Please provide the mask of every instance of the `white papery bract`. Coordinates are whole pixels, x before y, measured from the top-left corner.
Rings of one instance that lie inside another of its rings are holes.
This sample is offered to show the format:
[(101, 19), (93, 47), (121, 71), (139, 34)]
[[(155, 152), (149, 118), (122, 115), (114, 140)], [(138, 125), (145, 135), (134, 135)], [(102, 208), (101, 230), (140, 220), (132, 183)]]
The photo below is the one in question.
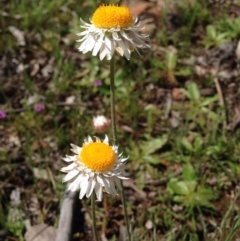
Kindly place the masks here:
[(118, 147), (114, 145), (113, 146), (109, 145), (109, 140), (106, 135), (105, 138), (102, 142), (97, 136), (95, 141), (90, 137), (84, 141), (82, 148), (71, 143), (72, 149), (75, 155), (71, 156), (66, 156), (63, 160), (72, 164), (62, 168), (61, 171), (67, 173), (65, 177), (63, 178), (63, 182), (69, 182), (68, 190), (74, 192), (80, 189), (79, 198), (82, 199), (86, 195), (87, 198), (90, 197), (94, 190), (98, 201), (102, 201), (102, 196), (103, 190), (112, 195), (117, 195), (116, 186), (121, 190), (120, 179), (127, 179), (125, 169), (125, 161), (129, 158), (123, 158), (121, 154), (118, 153)]

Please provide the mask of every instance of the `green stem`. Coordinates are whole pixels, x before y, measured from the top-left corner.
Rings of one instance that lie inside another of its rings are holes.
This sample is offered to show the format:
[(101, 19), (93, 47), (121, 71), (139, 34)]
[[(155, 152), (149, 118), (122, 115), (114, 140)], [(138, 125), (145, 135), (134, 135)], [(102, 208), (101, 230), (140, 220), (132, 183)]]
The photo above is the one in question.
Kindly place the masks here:
[(98, 241), (97, 230), (96, 226), (96, 222), (95, 207), (95, 193), (92, 193), (91, 198), (92, 214), (92, 220), (93, 230), (94, 240), (97, 241)]
[(110, 95), (111, 111), (111, 120), (112, 132), (113, 144), (116, 145), (117, 139), (116, 123), (115, 106), (115, 93), (114, 76), (114, 59), (112, 58), (110, 62), (110, 89), (111, 97)]
[(122, 180), (120, 180), (121, 188), (120, 192), (121, 194), (121, 198), (123, 206), (124, 214), (124, 218), (126, 225), (128, 236), (128, 240), (131, 241), (130, 228), (128, 216), (127, 211), (127, 209), (125, 197), (123, 186)]
[[(110, 91), (111, 95), (110, 99), (111, 107), (111, 116), (112, 132), (113, 144), (116, 145), (117, 141), (116, 121), (115, 108), (115, 94), (114, 75), (114, 58), (112, 58), (110, 62)], [(121, 188), (121, 192), (120, 190), (122, 203), (123, 204), (124, 216), (126, 226), (128, 235), (128, 241), (131, 241), (130, 228), (127, 212), (126, 200), (125, 197), (123, 185), (122, 180), (120, 180)]]

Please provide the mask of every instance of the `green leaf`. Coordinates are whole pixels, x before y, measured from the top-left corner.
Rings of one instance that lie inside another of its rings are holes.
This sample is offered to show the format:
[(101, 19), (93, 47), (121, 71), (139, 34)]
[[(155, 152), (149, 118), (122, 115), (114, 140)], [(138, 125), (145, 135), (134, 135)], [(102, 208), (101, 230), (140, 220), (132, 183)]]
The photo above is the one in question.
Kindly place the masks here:
[(159, 149), (163, 147), (166, 143), (168, 139), (166, 134), (160, 137), (161, 138), (156, 138), (149, 141), (144, 142), (142, 145), (142, 149), (144, 156), (149, 155), (155, 152)]
[(157, 169), (152, 165), (151, 164), (147, 164), (145, 165), (147, 173), (152, 177), (150, 178), (156, 179), (154, 178), (159, 178), (159, 173)]
[(215, 27), (213, 25), (209, 25), (206, 27), (207, 37), (209, 37), (211, 39), (215, 39), (217, 35), (217, 33)]
[(203, 200), (207, 201), (216, 199), (216, 197), (217, 199), (219, 195), (218, 192), (212, 189), (200, 186), (199, 186), (197, 190), (197, 195), (199, 199), (199, 200)]
[(181, 141), (181, 143), (184, 148), (190, 152), (194, 151), (193, 150), (193, 147), (191, 143), (190, 143), (186, 137), (183, 137)]
[(214, 155), (214, 156), (218, 154), (219, 152), (220, 154), (221, 148), (221, 147), (217, 145), (213, 145), (215, 146), (209, 146), (206, 150), (205, 154), (208, 155)]
[(144, 162), (145, 162), (156, 165), (160, 164), (160, 160), (159, 156), (147, 155), (149, 156), (143, 156), (143, 158)]
[(185, 196), (189, 195), (189, 188), (186, 183), (187, 182), (181, 181), (175, 181), (171, 182), (171, 180), (167, 185), (168, 187), (172, 192), (173, 193)]
[(197, 184), (197, 182), (195, 181), (187, 181), (185, 182), (189, 190), (189, 194), (194, 194), (196, 190)]
[(183, 94), (190, 99), (190, 95), (188, 91), (186, 89), (182, 88), (180, 89)]
[(215, 95), (215, 96), (208, 98), (206, 98), (203, 102), (202, 100), (201, 105), (202, 107), (207, 106), (214, 102), (218, 100), (218, 95)]
[(203, 145), (203, 140), (201, 136), (197, 136), (195, 139), (193, 144), (195, 152), (196, 151), (200, 151), (202, 149)]
[(195, 199), (195, 206), (198, 206), (196, 205), (201, 206), (202, 206), (213, 209), (214, 210), (216, 210), (215, 205), (210, 202), (206, 200), (201, 200), (197, 199), (196, 201)]
[(166, 53), (166, 61), (167, 69), (170, 70), (174, 70), (176, 66), (177, 62), (177, 56), (174, 52), (170, 51)]
[(217, 36), (217, 40), (221, 43), (225, 42), (226, 40), (227, 42), (226, 36), (227, 38), (227, 34), (226, 33), (222, 33), (218, 35)]
[(190, 83), (189, 83), (187, 87), (190, 98), (192, 101), (198, 101), (200, 98), (200, 94), (199, 89), (196, 83), (192, 82)]
[(174, 196), (173, 199), (174, 202), (183, 203), (186, 201), (186, 197), (184, 196)]
[(220, 119), (219, 114), (216, 113), (212, 111), (209, 111), (208, 114), (209, 119), (214, 120), (212, 121), (216, 121), (216, 123), (220, 121)]
[(196, 173), (195, 173), (194, 169), (191, 164), (186, 164), (183, 168), (183, 177), (185, 181), (196, 181), (197, 179)]

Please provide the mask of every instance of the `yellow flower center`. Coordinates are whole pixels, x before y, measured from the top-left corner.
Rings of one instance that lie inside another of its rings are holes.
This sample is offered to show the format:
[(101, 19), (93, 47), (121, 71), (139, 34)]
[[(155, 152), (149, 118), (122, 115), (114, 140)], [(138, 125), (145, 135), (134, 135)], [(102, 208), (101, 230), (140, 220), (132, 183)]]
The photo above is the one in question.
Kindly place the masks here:
[(95, 26), (101, 28), (105, 28), (109, 29), (114, 28), (119, 26), (121, 28), (126, 28), (132, 25), (133, 21), (133, 16), (129, 9), (125, 6), (116, 6), (112, 5), (104, 6), (106, 5), (102, 5), (97, 8), (92, 17), (92, 21)]
[(94, 171), (98, 171), (101, 172), (109, 170), (113, 165), (115, 161), (116, 155), (111, 146), (101, 142), (92, 142), (83, 146), (80, 156), (81, 161), (89, 168)]

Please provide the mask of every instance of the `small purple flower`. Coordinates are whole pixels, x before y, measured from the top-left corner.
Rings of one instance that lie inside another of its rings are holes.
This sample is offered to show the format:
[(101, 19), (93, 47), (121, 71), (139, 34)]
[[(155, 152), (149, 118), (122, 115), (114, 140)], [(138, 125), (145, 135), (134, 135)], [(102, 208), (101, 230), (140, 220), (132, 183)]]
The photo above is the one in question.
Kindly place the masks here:
[(94, 86), (98, 87), (102, 85), (102, 81), (100, 80), (95, 80), (94, 85)]
[(6, 118), (6, 112), (5, 112), (2, 110), (0, 110), (0, 119), (2, 119)]
[(37, 112), (41, 112), (44, 108), (44, 105), (40, 103), (39, 103), (34, 106), (34, 110)]

